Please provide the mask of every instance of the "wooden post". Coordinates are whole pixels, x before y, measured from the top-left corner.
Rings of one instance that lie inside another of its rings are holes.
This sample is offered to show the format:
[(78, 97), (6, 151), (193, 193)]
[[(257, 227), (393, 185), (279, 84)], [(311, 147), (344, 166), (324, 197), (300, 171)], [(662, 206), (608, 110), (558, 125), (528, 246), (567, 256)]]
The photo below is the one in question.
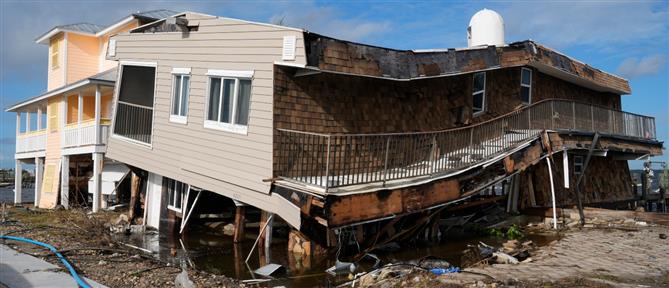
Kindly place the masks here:
[(129, 206), (128, 217), (130, 223), (132, 223), (133, 219), (137, 216), (135, 214), (135, 210), (137, 203), (140, 187), (140, 182), (141, 182), (139, 177), (136, 173), (132, 172), (131, 173), (131, 194)]
[(260, 227), (266, 227), (264, 231), (260, 231), (259, 240), (258, 242), (263, 244), (263, 249), (259, 247), (260, 262), (265, 264), (270, 263), (270, 249), (272, 240), (273, 224), (273, 216), (272, 218), (273, 213), (262, 210), (261, 214)]
[(243, 241), (244, 240), (245, 226), (245, 208), (247, 207), (241, 206), (237, 206), (236, 208), (235, 217), (234, 228), (235, 228), (234, 232), (233, 241), (235, 243), (239, 243)]

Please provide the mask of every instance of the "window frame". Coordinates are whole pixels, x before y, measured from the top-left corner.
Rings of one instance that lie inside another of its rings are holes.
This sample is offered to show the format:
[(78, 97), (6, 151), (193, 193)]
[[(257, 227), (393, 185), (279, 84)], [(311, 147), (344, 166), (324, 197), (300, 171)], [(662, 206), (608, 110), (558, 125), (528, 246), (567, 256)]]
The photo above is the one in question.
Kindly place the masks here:
[[(532, 85), (533, 73), (532, 69), (531, 69), (523, 67), (521, 68), (520, 87), (521, 87), (520, 94), (520, 99), (523, 104), (530, 105), (532, 102)], [(524, 87), (528, 88), (529, 92), (528, 95), (528, 99), (527, 103), (522, 97), (522, 88)], [(524, 84), (523, 81), (523, 72), (525, 71), (529, 71), (529, 84)]]
[[(205, 128), (217, 130), (239, 134), (246, 135), (248, 134), (249, 118), (246, 125), (238, 124), (236, 123), (237, 107), (239, 96), (239, 88), (241, 80), (247, 80), (251, 81), (251, 91), (249, 91), (249, 117), (250, 119), (250, 103), (252, 95), (253, 81), (253, 77), (254, 71), (219, 70), (209, 70), (207, 73), (207, 88), (203, 122), (204, 129)], [(224, 82), (226, 80), (234, 80), (234, 86), (232, 98), (232, 102), (230, 116), (230, 123), (223, 122), (221, 121), (223, 104)], [(220, 79), (221, 83), (220, 93), (219, 95), (218, 120), (209, 120), (209, 108), (211, 95), (211, 83), (213, 79)]]
[[(61, 39), (59, 39), (54, 41), (51, 45), (50, 58), (51, 63), (50, 64), (50, 69), (53, 70), (60, 68), (60, 53)], [(55, 59), (56, 61), (53, 60)]]
[[(167, 208), (178, 213), (182, 213), (183, 209), (184, 202), (184, 198), (188, 189), (189, 185), (185, 183), (176, 180), (170, 179), (168, 181), (168, 194), (169, 192), (168, 199)], [(175, 201), (177, 198), (173, 196), (178, 192), (180, 194), (180, 198), (179, 207), (175, 206)], [(183, 191), (177, 191), (176, 187), (179, 182), (182, 186)]]
[[(477, 116), (483, 114), (486, 110), (486, 84), (487, 76), (485, 71), (481, 72), (477, 72), (473, 74), (472, 79), (472, 90), (471, 94), (472, 98), (472, 114), (473, 116)], [(478, 74), (483, 74), (483, 86), (482, 90), (474, 91), (475, 87), (474, 88), (476, 75), (480, 75)], [(481, 108), (479, 111), (475, 111), (474, 102), (474, 97), (478, 94), (482, 94)]]
[[(188, 124), (188, 112), (190, 96), (190, 87), (191, 89), (190, 81), (192, 77), (191, 74), (191, 68), (173, 68), (171, 72), (172, 76), (172, 80), (171, 99), (169, 111), (169, 122), (181, 124)], [(175, 87), (175, 81), (177, 77), (181, 78), (179, 90), (180, 90), (179, 97), (179, 107), (178, 111), (181, 112), (181, 99), (183, 98), (184, 92), (183, 85), (184, 87), (184, 77), (187, 77), (189, 82), (187, 91), (186, 108), (185, 115), (174, 114), (172, 110), (174, 103), (176, 94), (175, 94), (177, 87)]]
[[(580, 175), (583, 173), (584, 163), (584, 157), (581, 155), (574, 155), (573, 162), (573, 167), (574, 175)], [(579, 160), (577, 162), (577, 159), (581, 159)], [(576, 168), (579, 167), (578, 169)]]

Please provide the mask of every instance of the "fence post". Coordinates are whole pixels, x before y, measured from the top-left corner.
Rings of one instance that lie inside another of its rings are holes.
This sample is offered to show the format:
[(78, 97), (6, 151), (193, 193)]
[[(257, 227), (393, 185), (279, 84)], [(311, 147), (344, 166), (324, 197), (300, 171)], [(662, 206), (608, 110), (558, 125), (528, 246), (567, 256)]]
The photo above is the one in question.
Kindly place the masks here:
[(388, 160), (389, 150), (390, 140), (391, 136), (387, 136), (386, 147), (385, 154), (384, 159), (385, 157), (384, 164), (384, 173), (382, 186), (386, 187), (385, 186), (385, 183), (387, 179), (387, 174)]
[(331, 141), (331, 135), (328, 135), (327, 137), (327, 141), (326, 160), (325, 179), (325, 190), (326, 194), (328, 192), (329, 182), (329, 169)]
[(551, 130), (555, 130), (554, 120), (555, 118), (554, 105), (555, 101), (553, 100), (551, 100), (551, 116), (550, 114), (551, 120)]

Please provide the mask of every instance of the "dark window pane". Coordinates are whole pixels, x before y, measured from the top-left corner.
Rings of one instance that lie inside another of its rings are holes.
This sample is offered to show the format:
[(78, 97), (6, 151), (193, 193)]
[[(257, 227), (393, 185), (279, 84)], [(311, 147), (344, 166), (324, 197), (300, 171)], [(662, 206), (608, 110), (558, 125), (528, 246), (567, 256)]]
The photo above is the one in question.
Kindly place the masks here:
[(174, 82), (172, 106), (172, 115), (179, 115), (180, 92), (181, 88), (181, 77), (177, 74), (174, 78)]
[(473, 112), (476, 112), (483, 111), (483, 101), (484, 93), (478, 93), (473, 95)]
[(233, 79), (224, 79), (223, 88), (223, 100), (221, 112), (221, 122), (230, 123), (232, 109), (231, 111), (234, 92), (235, 80)]
[(522, 69), (522, 76), (521, 83), (527, 85), (531, 85), (531, 70), (527, 69)]
[(221, 85), (221, 78), (211, 78), (210, 85), (209, 94), (208, 115), (207, 120), (218, 121), (218, 115), (220, 103), (219, 104), (220, 99)]
[(187, 116), (188, 107), (189, 89), (189, 76), (183, 76), (182, 79), (183, 84), (182, 85), (182, 89), (180, 93), (181, 109), (179, 115), (183, 116)]
[(530, 87), (522, 86), (521, 87), (521, 101), (525, 103), (530, 103)]
[(237, 102), (237, 106), (235, 123), (242, 125), (247, 125), (248, 121), (249, 111), (250, 98), (251, 86), (251, 80), (239, 80), (239, 90)]
[(153, 107), (153, 103), (155, 79), (155, 67), (133, 66), (123, 66), (122, 71), (121, 84), (120, 88), (119, 101), (140, 105), (148, 107)]
[(477, 92), (480, 91), (484, 89), (485, 81), (485, 73), (477, 73), (475, 74), (474, 75), (474, 79), (473, 92)]

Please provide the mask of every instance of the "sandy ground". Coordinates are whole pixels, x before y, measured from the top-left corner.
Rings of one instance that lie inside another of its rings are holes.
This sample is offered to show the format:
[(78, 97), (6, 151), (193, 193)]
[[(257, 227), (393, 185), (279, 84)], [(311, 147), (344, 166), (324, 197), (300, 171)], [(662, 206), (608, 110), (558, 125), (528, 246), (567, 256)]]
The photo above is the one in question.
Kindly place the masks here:
[[(87, 277), (110, 287), (175, 287), (174, 281), (177, 275), (182, 272), (181, 268), (169, 265), (139, 251), (118, 244), (113, 241), (108, 228), (104, 225), (119, 216), (116, 212), (103, 212), (91, 216), (80, 210), (30, 210), (23, 208), (7, 208), (5, 220), (0, 226), (0, 234), (29, 238), (51, 244), (61, 251), (83, 276)], [(222, 276), (189, 269), (187, 273), (197, 287), (238, 287), (241, 285), (235, 280)], [(17, 250), (35, 256), (62, 267), (55, 257), (44, 249), (19, 242), (9, 241), (3, 243)]]
[(413, 268), (405, 275), (407, 267), (398, 273), (388, 273), (382, 270), (376, 277), (360, 278), (358, 287), (669, 287), (669, 242), (663, 235), (669, 235), (669, 227), (659, 226), (636, 226), (608, 227), (573, 229), (562, 232), (564, 237), (546, 246), (538, 248), (532, 252), (531, 260), (514, 265), (508, 264), (481, 265), (464, 269), (462, 273), (450, 274), (438, 276), (418, 268)]

